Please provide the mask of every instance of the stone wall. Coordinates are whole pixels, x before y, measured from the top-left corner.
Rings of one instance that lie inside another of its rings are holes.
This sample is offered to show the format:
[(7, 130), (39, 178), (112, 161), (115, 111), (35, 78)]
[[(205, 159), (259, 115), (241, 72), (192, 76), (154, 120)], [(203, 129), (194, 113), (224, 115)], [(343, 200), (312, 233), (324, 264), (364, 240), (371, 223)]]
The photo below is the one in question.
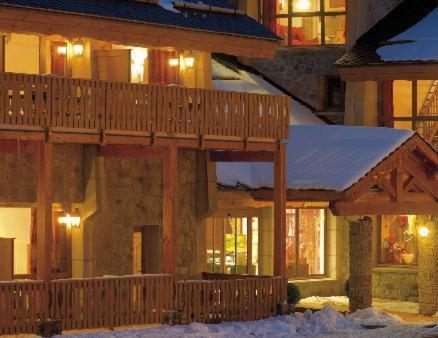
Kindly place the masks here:
[[(133, 247), (132, 236), (134, 227), (146, 225), (155, 225), (159, 227), (159, 252), (154, 256), (158, 258), (159, 271), (161, 270), (162, 252), (161, 242), (162, 226), (162, 165), (160, 160), (147, 160), (135, 158), (108, 158), (101, 159), (102, 167), (98, 181), (97, 188), (103, 196), (99, 197), (97, 212), (84, 221), (84, 239), (86, 243), (85, 256), (93, 263), (86, 275), (94, 276), (131, 274), (133, 270)], [(178, 154), (178, 208), (176, 236), (177, 254), (177, 274), (187, 277), (194, 276), (196, 272), (196, 235), (197, 227), (195, 194), (196, 188), (196, 151), (181, 150)]]
[[(0, 202), (17, 203), (36, 203), (37, 193), (37, 160), (33, 154), (19, 153), (2, 153), (0, 156), (0, 192)], [(53, 197), (52, 199), (54, 203), (64, 203), (81, 202), (83, 199), (83, 172), (82, 159), (83, 151), (82, 146), (78, 145), (55, 144), (53, 148)]]
[(414, 302), (418, 301), (418, 273), (416, 268), (406, 267), (374, 267), (372, 275), (372, 291), (373, 297), (400, 300), (410, 301)]
[(250, 62), (257, 70), (287, 90), (294, 95), (307, 102), (321, 111), (324, 99), (323, 78), (326, 75), (333, 75), (337, 74), (334, 63), (338, 59), (345, 53), (346, 47), (322, 47), (292, 48), (279, 48), (274, 59), (269, 60), (265, 59), (254, 59)]
[(376, 23), (385, 16), (398, 5), (404, 1), (402, 0), (368, 0), (366, 11), (364, 16), (367, 18), (367, 25), (366, 29), (368, 29)]

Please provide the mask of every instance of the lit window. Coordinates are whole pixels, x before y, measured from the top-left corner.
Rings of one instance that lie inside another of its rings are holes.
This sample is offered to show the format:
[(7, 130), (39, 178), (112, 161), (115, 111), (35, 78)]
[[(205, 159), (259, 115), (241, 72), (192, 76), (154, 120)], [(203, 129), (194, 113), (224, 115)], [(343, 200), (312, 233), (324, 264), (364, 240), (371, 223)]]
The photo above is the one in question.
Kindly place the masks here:
[(346, 0), (262, 0), (261, 21), (264, 25), (283, 39), (283, 45), (292, 46), (333, 45), (346, 43), (345, 33), (346, 21)]
[(325, 209), (287, 209), (286, 220), (286, 260), (289, 277), (306, 277), (314, 275), (323, 275), (325, 267)]
[(396, 264), (411, 265), (417, 263), (417, 220), (416, 216), (408, 215), (400, 215), (394, 216), (383, 215), (385, 216), (381, 216), (380, 229), (380, 249), (379, 254), (381, 258), (377, 260), (382, 264)]
[(223, 218), (209, 218), (206, 222), (206, 252), (207, 272), (233, 274), (258, 274), (258, 245), (259, 221), (257, 217), (225, 217)]

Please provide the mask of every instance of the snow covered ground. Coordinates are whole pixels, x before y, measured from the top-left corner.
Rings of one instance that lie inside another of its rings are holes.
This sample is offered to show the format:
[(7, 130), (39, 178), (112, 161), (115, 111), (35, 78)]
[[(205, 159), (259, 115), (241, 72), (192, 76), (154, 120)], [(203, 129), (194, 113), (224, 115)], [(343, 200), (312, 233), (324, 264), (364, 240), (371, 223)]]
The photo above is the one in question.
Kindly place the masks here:
[[(349, 301), (348, 297), (342, 296), (321, 297), (317, 296), (311, 296), (313, 297), (308, 297), (301, 300), (299, 305), (304, 307), (317, 308), (322, 307), (326, 305), (330, 305), (339, 311), (348, 311), (349, 305)], [(418, 303), (411, 302), (405, 301), (393, 301), (389, 300), (373, 299), (373, 308), (379, 311), (398, 312), (413, 314), (419, 314), (419, 308)]]
[[(349, 316), (339, 313), (330, 306), (326, 306), (322, 310), (312, 314), (309, 310), (303, 314), (299, 312), (295, 315), (281, 316), (257, 321), (214, 324), (204, 324), (194, 323), (184, 326), (164, 326), (156, 328), (118, 331), (71, 335), (68, 337), (77, 338), (125, 337), (158, 338), (167, 337), (171, 338), (182, 337), (225, 337), (229, 338), (236, 337), (334, 337), (354, 338), (359, 337), (438, 337), (438, 327), (426, 327), (422, 325), (409, 325), (402, 322), (400, 318), (386, 313), (377, 312), (373, 309), (360, 310)], [(368, 330), (363, 328), (361, 324), (383, 324), (388, 326), (381, 329)]]

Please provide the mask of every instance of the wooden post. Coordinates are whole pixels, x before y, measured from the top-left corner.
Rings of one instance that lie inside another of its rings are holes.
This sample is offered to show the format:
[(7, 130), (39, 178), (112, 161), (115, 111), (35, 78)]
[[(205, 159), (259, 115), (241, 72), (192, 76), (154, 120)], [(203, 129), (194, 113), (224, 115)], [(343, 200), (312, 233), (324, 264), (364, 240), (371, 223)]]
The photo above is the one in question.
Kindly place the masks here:
[(53, 145), (44, 142), (40, 142), (38, 148), (38, 180), (37, 203), (37, 261), (37, 280), (46, 280), (46, 281), (51, 279), (51, 262), (52, 240), (52, 163)]
[(178, 152), (176, 147), (170, 146), (168, 149), (168, 155), (163, 160), (163, 263), (163, 273), (175, 274), (176, 270), (176, 237), (178, 192), (177, 191), (177, 158)]
[(373, 227), (371, 217), (364, 217), (360, 220), (350, 222), (349, 239), (350, 243), (349, 262), (349, 308), (350, 312), (371, 307), (372, 303), (372, 247)]
[(286, 183), (286, 144), (281, 144), (279, 150), (275, 152), (274, 157), (274, 276), (280, 276), (287, 277), (286, 258), (286, 189), (287, 191)]

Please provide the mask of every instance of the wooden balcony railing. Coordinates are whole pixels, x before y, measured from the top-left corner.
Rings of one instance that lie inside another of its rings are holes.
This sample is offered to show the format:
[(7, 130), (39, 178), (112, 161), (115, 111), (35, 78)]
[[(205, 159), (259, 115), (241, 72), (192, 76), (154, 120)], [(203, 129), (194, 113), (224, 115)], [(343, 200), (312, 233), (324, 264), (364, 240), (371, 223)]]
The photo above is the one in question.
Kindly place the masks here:
[(280, 96), (185, 88), (174, 86), (144, 85), (79, 79), (59, 78), (55, 77), (23, 74), (3, 73), (0, 77), (0, 125), (51, 128), (62, 128), (94, 132), (99, 131), (123, 133), (129, 132), (197, 135), (268, 139), (278, 140), (287, 138), (289, 121), (290, 99), (286, 96)]
[(39, 281), (0, 282), (0, 335), (30, 333), (36, 332), (38, 320), (61, 320), (63, 330), (73, 330), (95, 328), (113, 328), (119, 326), (159, 323), (164, 321), (164, 310), (181, 310), (183, 323), (197, 322), (208, 323), (227, 321), (255, 320), (276, 315), (276, 305), (287, 298), (287, 279), (280, 277), (259, 278), (255, 276), (249, 279), (202, 281), (176, 281), (172, 275), (136, 275), (130, 276), (56, 280), (47, 282)]

